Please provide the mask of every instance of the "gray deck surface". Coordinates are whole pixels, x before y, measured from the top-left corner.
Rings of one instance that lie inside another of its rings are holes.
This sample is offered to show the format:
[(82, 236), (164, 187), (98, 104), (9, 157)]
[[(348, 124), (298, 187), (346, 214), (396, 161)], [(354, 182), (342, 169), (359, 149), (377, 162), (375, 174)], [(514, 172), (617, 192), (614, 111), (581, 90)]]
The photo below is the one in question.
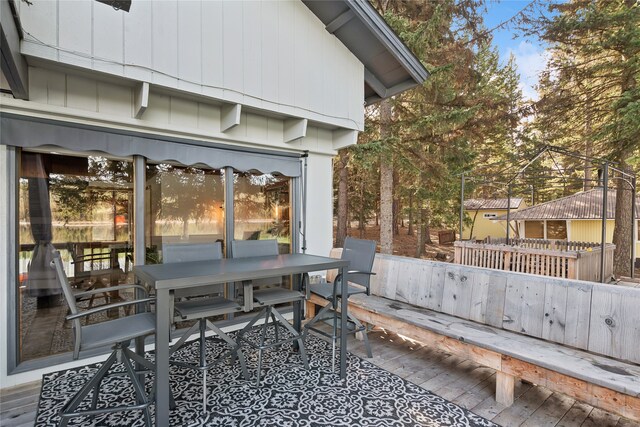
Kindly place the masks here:
[[(494, 400), (495, 382), (495, 371), (436, 349), (431, 349), (393, 334), (388, 334), (380, 329), (369, 333), (374, 357), (371, 361), (381, 367), (501, 425), (508, 426), (618, 427), (640, 426), (639, 424), (585, 404), (558, 393), (554, 393), (543, 387), (536, 387), (529, 384), (519, 384), (516, 388), (516, 399), (513, 406), (506, 408)], [(8, 389), (3, 389), (0, 394), (0, 427), (33, 426), (39, 391), (39, 382)], [(350, 351), (361, 357), (365, 357), (364, 345), (350, 337)]]

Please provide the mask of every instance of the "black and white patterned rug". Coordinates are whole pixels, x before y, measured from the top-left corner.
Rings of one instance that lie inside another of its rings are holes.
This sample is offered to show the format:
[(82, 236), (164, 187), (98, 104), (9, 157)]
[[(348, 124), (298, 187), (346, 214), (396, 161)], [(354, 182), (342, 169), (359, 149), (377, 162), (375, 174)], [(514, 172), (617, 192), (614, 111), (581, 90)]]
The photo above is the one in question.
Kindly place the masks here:
[[(292, 351), (291, 344), (265, 351), (261, 386), (257, 387), (255, 382), (242, 379), (239, 364), (221, 363), (208, 372), (208, 411), (203, 414), (202, 397), (202, 377), (199, 371), (171, 366), (171, 384), (178, 409), (171, 411), (171, 425), (182, 426), (382, 426), (496, 426), (489, 421), (374, 365), (367, 360), (348, 354), (348, 373), (346, 381), (341, 381), (338, 375), (331, 372), (331, 348), (328, 342), (310, 335), (305, 346), (309, 355), (310, 370), (304, 370), (298, 354)], [(98, 368), (99, 363), (44, 375), (35, 427), (58, 426), (59, 410)], [(133, 388), (125, 377), (111, 376), (103, 381), (98, 407), (122, 405), (133, 402)], [(70, 420), (70, 426), (143, 426), (141, 411), (129, 411), (88, 418), (76, 418)], [(195, 361), (199, 344), (195, 342), (178, 351), (175, 356)], [(212, 358), (223, 351), (223, 345), (212, 339), (207, 342), (208, 357)], [(257, 352), (248, 348), (246, 352), (250, 374), (254, 376), (257, 365)], [(91, 400), (90, 393), (80, 409), (89, 407)], [(148, 375), (147, 390), (151, 388), (152, 380)]]

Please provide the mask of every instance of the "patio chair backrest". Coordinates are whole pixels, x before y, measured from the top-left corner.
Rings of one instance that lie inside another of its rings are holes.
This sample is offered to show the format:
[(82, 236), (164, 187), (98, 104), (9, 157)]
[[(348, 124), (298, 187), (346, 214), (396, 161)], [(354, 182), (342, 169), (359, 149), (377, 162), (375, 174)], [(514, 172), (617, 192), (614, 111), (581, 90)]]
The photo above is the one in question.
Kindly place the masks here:
[[(344, 243), (344, 247), (342, 252), (341, 259), (351, 261), (348, 267), (349, 271), (355, 271), (370, 272), (372, 271), (376, 250), (376, 241), (359, 239), (347, 237)], [(369, 294), (370, 282), (371, 275), (367, 274), (349, 274), (349, 282), (357, 284), (366, 288)]]
[[(222, 250), (222, 246), (220, 242), (212, 243), (168, 243), (163, 245), (163, 264), (186, 262), (214, 260), (219, 260), (223, 258)], [(215, 287), (209, 286), (201, 286), (192, 288), (176, 290), (174, 294), (175, 298), (182, 298), (192, 296), (204, 295), (221, 293), (223, 290), (223, 285), (216, 285)]]
[[(78, 314), (79, 311), (76, 304), (76, 300), (64, 269), (61, 257), (59, 251), (55, 251), (52, 262), (52, 266), (55, 270), (57, 280), (62, 290), (65, 299), (72, 315)], [(75, 361), (78, 357), (82, 340), (82, 326), (79, 318), (72, 320), (74, 332), (74, 359)]]
[(196, 244), (190, 243), (170, 243), (164, 244), (162, 249), (163, 255), (163, 263), (189, 262), (194, 261), (217, 260), (222, 259), (222, 247), (220, 242), (216, 242), (214, 243), (200, 243)]
[[(232, 254), (233, 258), (241, 258), (267, 256), (279, 255), (278, 243), (276, 239), (270, 239), (268, 240), (232, 240)], [(280, 276), (276, 278), (269, 278), (253, 280), (254, 286), (279, 285), (283, 282)]]
[(240, 258), (279, 255), (277, 239), (271, 239), (269, 240), (236, 240), (232, 241), (232, 253), (234, 258)]
[(66, 274), (64, 269), (60, 253), (57, 251), (55, 251), (52, 262), (52, 267), (55, 271), (57, 280), (63, 292), (64, 297), (69, 307), (71, 314), (78, 314), (78, 309), (76, 304), (76, 300), (73, 293)]

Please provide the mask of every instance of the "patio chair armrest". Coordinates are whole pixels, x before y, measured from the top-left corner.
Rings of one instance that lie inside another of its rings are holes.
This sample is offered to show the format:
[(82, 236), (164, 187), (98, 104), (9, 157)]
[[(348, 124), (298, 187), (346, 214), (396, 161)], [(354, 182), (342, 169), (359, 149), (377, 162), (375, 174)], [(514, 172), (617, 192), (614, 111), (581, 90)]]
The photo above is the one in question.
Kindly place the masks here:
[(352, 270), (348, 271), (348, 274), (355, 274), (372, 275), (376, 275), (376, 273), (371, 271), (363, 271), (355, 270)]
[(104, 287), (95, 289), (74, 294), (74, 296), (77, 298), (97, 294), (122, 290), (126, 289), (135, 288), (139, 289), (144, 292), (144, 295), (147, 296), (149, 295), (148, 289), (144, 286), (135, 284), (124, 284), (126, 285), (121, 285), (108, 287)]
[[(337, 306), (338, 282), (342, 282), (342, 275), (338, 274), (334, 280), (333, 283), (333, 300), (332, 302), (334, 310), (335, 308), (336, 310)], [(347, 272), (347, 274), (363, 274), (373, 276), (371, 275), (376, 275), (376, 272), (366, 271), (352, 270)], [(369, 292), (368, 290), (367, 288), (367, 292)]]
[(124, 301), (107, 305), (94, 308), (84, 311), (80, 313), (73, 314), (66, 316), (66, 320), (74, 320), (104, 311), (111, 309), (123, 307), (136, 304), (148, 303), (155, 300), (155, 298), (144, 298), (142, 299), (132, 300), (128, 301)]
[(333, 283), (332, 298), (331, 302), (332, 304), (333, 309), (335, 310), (337, 309), (337, 305), (338, 297), (337, 299), (338, 289), (338, 284), (339, 282), (341, 287), (342, 278), (342, 274), (338, 274), (334, 279)]

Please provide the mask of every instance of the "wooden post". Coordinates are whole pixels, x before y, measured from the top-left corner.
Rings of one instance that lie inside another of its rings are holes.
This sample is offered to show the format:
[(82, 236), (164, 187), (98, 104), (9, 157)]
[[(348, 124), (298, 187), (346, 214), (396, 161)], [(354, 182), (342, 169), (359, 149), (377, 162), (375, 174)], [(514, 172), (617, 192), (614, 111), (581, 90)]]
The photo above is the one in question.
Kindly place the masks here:
[(572, 258), (568, 260), (568, 278), (571, 279), (578, 279), (577, 274), (577, 265), (575, 265), (579, 262), (579, 258)]
[(308, 300), (306, 302), (305, 318), (306, 320), (310, 320), (314, 318), (316, 314), (316, 305), (312, 302)]
[(515, 385), (515, 376), (500, 371), (496, 371), (496, 401), (501, 404), (508, 407), (512, 405), (514, 401)]

